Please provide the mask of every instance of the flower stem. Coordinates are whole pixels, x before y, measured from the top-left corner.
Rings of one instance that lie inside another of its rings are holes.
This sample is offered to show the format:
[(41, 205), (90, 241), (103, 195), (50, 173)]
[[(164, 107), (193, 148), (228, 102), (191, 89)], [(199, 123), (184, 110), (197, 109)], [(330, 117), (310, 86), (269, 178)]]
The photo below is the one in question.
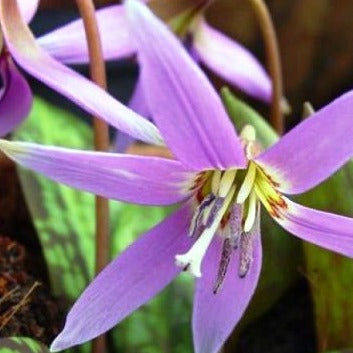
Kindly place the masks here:
[(277, 38), (273, 23), (268, 9), (264, 1), (265, 0), (250, 0), (259, 24), (265, 44), (268, 69), (272, 79), (273, 89), (271, 111), (271, 124), (280, 136), (284, 131), (284, 122), (282, 110), (283, 88), (283, 83), (281, 63)]
[[(95, 15), (95, 8), (92, 0), (76, 0), (77, 6), (84, 23), (89, 54), (90, 62), (90, 75), (92, 80), (101, 87), (105, 89), (107, 85), (106, 78), (105, 65), (102, 50), (101, 40)], [(96, 211), (95, 215), (96, 221), (96, 244), (95, 265), (96, 273), (100, 272), (107, 263), (109, 256), (109, 207), (108, 200), (96, 195)], [(101, 151), (109, 150), (109, 132), (107, 124), (97, 117), (93, 117), (94, 125), (94, 145), (96, 150)], [(106, 349), (106, 344), (104, 334), (93, 341), (92, 353), (104, 353)]]

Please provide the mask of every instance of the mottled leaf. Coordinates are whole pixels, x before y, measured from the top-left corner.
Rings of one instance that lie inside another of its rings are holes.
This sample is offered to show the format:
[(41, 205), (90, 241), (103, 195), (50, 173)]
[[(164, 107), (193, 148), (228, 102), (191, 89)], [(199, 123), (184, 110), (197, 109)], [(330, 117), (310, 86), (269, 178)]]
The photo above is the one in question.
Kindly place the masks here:
[[(38, 233), (48, 267), (53, 291), (57, 295), (63, 295), (72, 300), (77, 297), (93, 276), (94, 246), (93, 240), (94, 224), (94, 199), (92, 195), (74, 190), (63, 185), (57, 184), (35, 173), (19, 168), (19, 173), (26, 200)], [(36, 97), (30, 116), (15, 134), (14, 139), (24, 141), (31, 141), (44, 144), (70, 147), (75, 148), (90, 148), (92, 141), (92, 134), (88, 126), (73, 116), (60, 109), (56, 108)]]
[[(353, 288), (352, 280), (353, 276), (353, 260), (304, 242), (304, 251), (305, 255), (307, 276), (310, 282), (315, 314), (318, 342), (320, 350), (324, 350), (348, 347), (353, 345), (353, 304), (351, 296)], [(346, 166), (325, 182), (313, 190), (300, 197), (302, 203), (311, 207), (320, 209), (352, 217), (353, 215), (353, 162), (349, 162)]]
[(3, 353), (49, 353), (48, 348), (43, 344), (30, 338), (26, 337), (11, 337), (5, 338), (0, 339), (0, 352)]

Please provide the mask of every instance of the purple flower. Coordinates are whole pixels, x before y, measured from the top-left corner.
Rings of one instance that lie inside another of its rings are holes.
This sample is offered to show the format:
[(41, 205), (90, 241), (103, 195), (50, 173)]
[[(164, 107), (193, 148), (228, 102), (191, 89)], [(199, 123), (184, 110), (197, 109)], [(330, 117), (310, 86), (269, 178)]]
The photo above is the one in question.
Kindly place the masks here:
[[(2, 86), (0, 90), (0, 136), (3, 136), (14, 129), (28, 114), (32, 105), (32, 96), (31, 91), (26, 81), (20, 73), (12, 61), (10, 55), (6, 50), (4, 46), (4, 41), (1, 29), (2, 27), (2, 22), (0, 22), (0, 75), (2, 83)], [(25, 21), (29, 22), (33, 17), (38, 5), (39, 0), (23, 0), (18, 3), (22, 15)]]
[[(188, 11), (194, 14), (190, 22), (187, 35), (191, 38), (191, 51), (199, 61), (227, 81), (252, 96), (267, 102), (271, 100), (272, 87), (270, 78), (259, 62), (247, 49), (215, 29), (208, 25), (197, 6), (201, 7), (198, 1), (195, 9), (191, 8)], [(136, 54), (137, 48), (131, 37), (125, 9), (123, 5), (113, 5), (97, 11), (97, 18), (100, 29), (104, 54), (107, 60), (128, 58)], [(66, 63), (79, 63), (88, 61), (88, 54), (84, 39), (84, 31), (82, 20), (77, 20), (38, 39), (39, 44), (59, 60)], [(144, 113), (142, 95), (137, 84), (135, 91), (133, 108), (138, 109), (140, 115)], [(135, 103), (140, 102), (141, 107)]]
[(165, 220), (141, 237), (104, 269), (83, 293), (69, 313), (64, 329), (53, 343), (51, 349), (55, 351), (85, 342), (110, 329), (159, 292), (184, 269), (196, 277), (196, 283), (192, 325), (195, 353), (217, 353), (243, 314), (255, 290), (261, 269), (260, 204), (267, 210), (276, 222), (297, 237), (347, 256), (353, 257), (353, 219), (300, 206), (283, 195), (302, 193), (314, 187), (329, 176), (350, 159), (353, 153), (353, 128), (351, 113), (353, 102), (353, 91), (347, 93), (320, 110), (288, 133), (266, 151), (262, 151), (256, 140), (256, 133), (253, 127), (247, 125), (238, 137), (217, 94), (206, 77), (167, 28), (145, 6), (133, 0), (127, 2), (132, 34), (138, 48), (141, 71), (147, 94), (146, 98), (161, 132), (175, 159), (82, 151), (17, 142), (0, 141), (0, 148), (15, 161), (60, 182), (107, 197), (140, 204), (163, 205), (181, 202), (180, 208)]
[[(68, 98), (90, 113), (103, 119), (116, 128), (138, 139), (152, 143), (160, 143), (161, 139), (155, 126), (120, 103), (92, 82), (55, 60), (37, 44), (25, 21), (29, 21), (35, 12), (38, 4), (38, 0), (23, 0), (19, 1), (9, 0), (1, 0), (0, 5), (0, 74), (4, 83), (4, 87), (0, 92), (0, 134), (4, 135), (17, 126), (27, 115), (30, 109), (32, 99), (30, 90), (25, 80), (16, 68), (12, 59), (26, 72)], [(82, 45), (87, 45), (84, 41)]]

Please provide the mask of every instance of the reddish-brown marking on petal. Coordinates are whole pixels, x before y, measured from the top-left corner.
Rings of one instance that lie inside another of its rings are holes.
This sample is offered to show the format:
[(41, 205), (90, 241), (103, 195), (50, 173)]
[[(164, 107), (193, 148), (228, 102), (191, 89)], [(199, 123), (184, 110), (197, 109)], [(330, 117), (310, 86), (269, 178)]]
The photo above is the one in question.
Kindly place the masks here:
[(274, 200), (274, 199), (269, 197), (267, 200), (271, 208), (271, 210), (269, 211), (272, 216), (279, 219), (283, 219), (283, 217), (281, 213), (281, 210), (285, 210), (289, 207), (288, 206), (284, 199), (279, 194), (279, 198), (278, 200)]
[(202, 188), (199, 188), (196, 194), (196, 199), (199, 204), (201, 204), (201, 203), (204, 198), (203, 194), (202, 193)]
[(201, 190), (206, 178), (205, 177), (205, 173), (199, 173), (195, 179), (194, 180), (190, 188), (191, 191), (198, 189)]
[(271, 185), (275, 187), (275, 188), (280, 187), (280, 183), (275, 181), (272, 176), (271, 176), (264, 171), (264, 169), (257, 164), (256, 165), (259, 170)]

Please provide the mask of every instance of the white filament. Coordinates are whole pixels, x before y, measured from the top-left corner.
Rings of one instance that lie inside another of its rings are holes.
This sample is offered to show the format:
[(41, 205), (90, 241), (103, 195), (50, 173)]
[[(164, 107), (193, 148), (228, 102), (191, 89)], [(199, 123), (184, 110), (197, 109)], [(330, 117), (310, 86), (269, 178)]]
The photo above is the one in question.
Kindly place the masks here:
[(248, 170), (246, 175), (237, 195), (236, 202), (236, 203), (241, 204), (244, 202), (249, 195), (253, 187), (254, 182), (256, 174), (256, 167), (254, 163), (250, 162)]
[(229, 169), (231, 170), (226, 170), (222, 176), (219, 186), (218, 195), (223, 198), (226, 197), (230, 190), (234, 182), (237, 171), (236, 169)]
[(215, 170), (212, 176), (211, 185), (212, 194), (217, 195), (219, 188), (221, 177), (222, 174), (220, 170)]
[(201, 267), (202, 261), (209, 246), (229, 205), (233, 197), (236, 187), (232, 186), (225, 198), (223, 205), (217, 214), (211, 226), (205, 229), (197, 240), (187, 253), (175, 256), (176, 264), (179, 266), (184, 268), (196, 277), (201, 277)]
[(256, 201), (257, 199), (255, 191), (253, 190), (250, 195), (249, 200), (248, 211), (247, 216), (244, 223), (244, 232), (249, 232), (252, 228), (254, 224), (256, 217)]
[(207, 220), (209, 217), (212, 209), (215, 203), (215, 199), (205, 210), (203, 214), (202, 223), (204, 225), (206, 225), (207, 221)]

